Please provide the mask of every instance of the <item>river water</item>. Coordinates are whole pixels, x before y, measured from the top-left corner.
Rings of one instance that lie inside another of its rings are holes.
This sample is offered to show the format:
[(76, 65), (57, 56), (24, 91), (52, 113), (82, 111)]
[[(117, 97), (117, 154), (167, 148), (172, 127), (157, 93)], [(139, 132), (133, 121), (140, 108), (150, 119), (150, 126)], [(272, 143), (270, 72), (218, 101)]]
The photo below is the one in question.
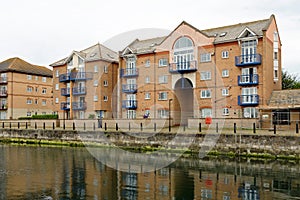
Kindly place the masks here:
[[(126, 162), (126, 156), (122, 155), (123, 160), (115, 157), (109, 157), (116, 154), (111, 148), (102, 148), (96, 156), (85, 148), (24, 146), (6, 145), (0, 145), (0, 199), (18, 199), (22, 200), (43, 199), (47, 200), (58, 199), (105, 199), (109, 200), (122, 199), (172, 199), (176, 200), (191, 199), (219, 199), (224, 200), (247, 199), (300, 199), (300, 162), (277, 161), (224, 158), (220, 157), (203, 159), (182, 157), (166, 166), (156, 165), (157, 169), (149, 167), (155, 163), (164, 163), (164, 158), (168, 159), (170, 155), (160, 156), (160, 161), (147, 162), (141, 161), (141, 164)], [(98, 156), (111, 158), (99, 160)]]

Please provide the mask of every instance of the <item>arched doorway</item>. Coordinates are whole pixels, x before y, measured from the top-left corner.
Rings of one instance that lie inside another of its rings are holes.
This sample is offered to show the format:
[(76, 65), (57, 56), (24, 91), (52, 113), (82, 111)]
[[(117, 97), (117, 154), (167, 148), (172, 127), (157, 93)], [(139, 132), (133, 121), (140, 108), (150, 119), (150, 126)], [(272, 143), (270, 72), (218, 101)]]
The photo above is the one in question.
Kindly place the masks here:
[(189, 118), (193, 118), (194, 114), (194, 100), (193, 85), (191, 81), (189, 79), (185, 78), (180, 78), (175, 84), (174, 91), (175, 89), (175, 95), (176, 97), (174, 103), (174, 111), (175, 111), (173, 116), (176, 123), (178, 123), (181, 125), (186, 125), (188, 121)]

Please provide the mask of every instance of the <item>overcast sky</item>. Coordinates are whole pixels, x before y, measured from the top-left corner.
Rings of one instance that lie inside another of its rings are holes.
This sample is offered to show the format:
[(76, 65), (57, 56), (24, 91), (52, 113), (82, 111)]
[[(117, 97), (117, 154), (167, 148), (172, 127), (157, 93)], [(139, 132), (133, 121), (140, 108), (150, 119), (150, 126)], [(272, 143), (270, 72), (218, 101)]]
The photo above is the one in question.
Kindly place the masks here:
[(201, 30), (216, 27), (269, 18), (271, 14), (275, 14), (282, 43), (282, 50), (283, 68), (292, 73), (300, 73), (300, 59), (298, 59), (300, 52), (300, 0), (254, 0), (245, 2), (238, 0), (216, 1), (184, 0), (185, 1), (171, 0), (125, 0), (121, 1), (111, 0), (106, 1), (96, 0), (10, 0), (1, 2), (0, 23), (0, 61), (13, 57), (19, 57), (33, 64), (47, 66), (56, 61), (67, 56), (74, 50), (82, 50), (99, 42), (106, 44), (118, 35), (122, 33), (139, 29), (148, 30), (153, 27), (160, 34), (174, 29), (184, 20)]

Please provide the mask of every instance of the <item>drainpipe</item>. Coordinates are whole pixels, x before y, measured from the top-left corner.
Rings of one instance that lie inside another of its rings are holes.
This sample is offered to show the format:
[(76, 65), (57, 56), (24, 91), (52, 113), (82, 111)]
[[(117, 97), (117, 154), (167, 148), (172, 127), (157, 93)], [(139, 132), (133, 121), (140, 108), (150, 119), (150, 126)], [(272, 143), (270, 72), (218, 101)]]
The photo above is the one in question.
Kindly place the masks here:
[(216, 104), (217, 100), (216, 102), (217, 99), (217, 70), (216, 55), (216, 47), (214, 43), (214, 56), (213, 54), (214, 58), (214, 114), (216, 119), (217, 117), (217, 107), (216, 109), (217, 103)]
[(13, 78), (14, 76), (13, 71), (11, 77), (12, 77), (11, 86), (11, 114), (10, 118), (13, 119), (13, 108), (14, 110), (13, 106), (14, 108), (13, 104), (14, 100), (13, 102), (13, 90), (14, 92), (13, 87)]
[(154, 50), (153, 54), (154, 52), (154, 119), (156, 119), (157, 110), (156, 107), (156, 53)]

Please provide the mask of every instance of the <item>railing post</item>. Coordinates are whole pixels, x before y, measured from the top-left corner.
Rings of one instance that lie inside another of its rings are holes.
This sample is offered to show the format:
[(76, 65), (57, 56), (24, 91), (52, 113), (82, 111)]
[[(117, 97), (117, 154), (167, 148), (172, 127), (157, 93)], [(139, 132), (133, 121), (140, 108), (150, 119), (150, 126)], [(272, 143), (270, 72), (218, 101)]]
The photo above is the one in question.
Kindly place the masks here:
[(9, 125), (10, 130), (12, 126), (11, 125), (11, 121), (9, 124)]
[(256, 133), (256, 125), (257, 124), (253, 123), (253, 133)]
[(143, 125), (144, 124), (140, 123), (140, 128), (142, 132), (143, 130)]
[(157, 126), (156, 128), (156, 123), (154, 123), (154, 130), (156, 133)]
[(28, 129), (28, 122), (25, 123), (25, 128)]
[(274, 124), (274, 134), (276, 134), (276, 124)]
[(75, 123), (74, 121), (72, 125), (73, 129), (74, 131), (76, 129), (75, 124)]
[(218, 121), (216, 124), (216, 132), (218, 133), (219, 132), (218, 129)]
[(106, 132), (107, 130), (107, 123), (105, 121), (104, 126)]
[(234, 123), (234, 133), (236, 133), (236, 123)]
[(129, 121), (128, 126), (128, 130), (130, 131), (131, 130), (131, 126)]
[(43, 128), (45, 131), (45, 122), (43, 122)]
[(4, 130), (5, 125), (3, 121), (2, 123), (2, 127)]
[(86, 130), (86, 125), (84, 121), (84, 125), (83, 123), (84, 126), (83, 129)]
[(63, 124), (63, 130), (65, 130), (65, 121)]
[(53, 131), (55, 128), (55, 123), (53, 121), (52, 126)]
[(116, 131), (118, 131), (118, 123), (116, 123)]
[(37, 123), (35, 121), (35, 129), (37, 129)]
[(296, 126), (296, 133), (299, 133), (299, 125), (297, 121)]
[(199, 122), (199, 132), (202, 132), (201, 122), (200, 124)]
[(18, 129), (20, 129), (20, 122), (18, 122)]

